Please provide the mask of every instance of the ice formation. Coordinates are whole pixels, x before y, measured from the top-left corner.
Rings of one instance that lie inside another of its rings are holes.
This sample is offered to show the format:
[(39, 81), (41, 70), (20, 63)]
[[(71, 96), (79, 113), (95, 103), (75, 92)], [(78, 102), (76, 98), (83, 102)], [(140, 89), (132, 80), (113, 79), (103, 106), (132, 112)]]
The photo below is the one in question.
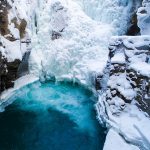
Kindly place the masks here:
[(138, 17), (138, 26), (139, 26), (141, 30), (141, 34), (144, 35), (149, 35), (150, 34), (150, 30), (149, 26), (150, 22), (150, 4), (149, 0), (143, 0), (143, 4), (142, 7), (139, 8), (137, 13)]
[(136, 9), (140, 6), (140, 0), (135, 1), (133, 0), (112, 0), (114, 1), (107, 0), (103, 1), (105, 0), (78, 0), (79, 2), (79, 3), (87, 15), (91, 17), (93, 19), (97, 21), (99, 21), (103, 23), (110, 24), (115, 28), (116, 28), (115, 30), (117, 31), (119, 35), (125, 34), (128, 26), (129, 26), (131, 17), (132, 16), (131, 14), (135, 13)]
[[(47, 79), (54, 77), (58, 80), (63, 79), (70, 79), (87, 85), (91, 85), (91, 78), (97, 74), (102, 73), (103, 69), (106, 64), (107, 59), (108, 55), (108, 44), (109, 38), (113, 35), (118, 35), (125, 34), (127, 30), (127, 25), (130, 19), (131, 11), (131, 1), (126, 1), (126, 4), (122, 1), (116, 1), (114, 2), (110, 1), (98, 2), (104, 5), (98, 5), (97, 11), (98, 10), (97, 14), (89, 14), (90, 17), (87, 16), (86, 11), (83, 7), (89, 7), (93, 1), (89, 2), (82, 1), (81, 6), (76, 2), (72, 0), (68, 1), (63, 0), (47, 1), (42, 0), (40, 4), (36, 11), (35, 16), (37, 24), (34, 30), (32, 41), (33, 48), (31, 53), (30, 62), (30, 71), (35, 74), (41, 77), (42, 80)], [(107, 5), (101, 17), (98, 15), (100, 10)], [(95, 16), (99, 17), (98, 21), (93, 20), (91, 16)], [(110, 16), (110, 12), (112, 15), (115, 10), (114, 16)], [(119, 26), (120, 22), (125, 26)], [(122, 11), (124, 15), (121, 15)]]

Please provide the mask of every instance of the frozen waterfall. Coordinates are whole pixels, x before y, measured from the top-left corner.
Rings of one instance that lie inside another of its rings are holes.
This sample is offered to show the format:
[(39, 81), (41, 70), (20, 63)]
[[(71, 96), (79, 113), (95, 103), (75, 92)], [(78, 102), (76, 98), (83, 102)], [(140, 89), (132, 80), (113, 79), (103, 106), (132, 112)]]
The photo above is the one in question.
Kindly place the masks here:
[(45, 80), (53, 79), (62, 80), (66, 79), (88, 85), (92, 85), (92, 77), (97, 74), (101, 74), (105, 65), (107, 61), (108, 55), (108, 43), (111, 36), (116, 35), (121, 35), (126, 33), (127, 29), (127, 24), (129, 23), (133, 6), (134, 1), (130, 0), (104, 0), (95, 0), (97, 1), (89, 0), (80, 0), (50, 0), (52, 1), (44, 0), (40, 0), (37, 8), (36, 8), (34, 17), (32, 22), (32, 47), (33, 47), (30, 58), (30, 72), (35, 74), (41, 78), (41, 80)]

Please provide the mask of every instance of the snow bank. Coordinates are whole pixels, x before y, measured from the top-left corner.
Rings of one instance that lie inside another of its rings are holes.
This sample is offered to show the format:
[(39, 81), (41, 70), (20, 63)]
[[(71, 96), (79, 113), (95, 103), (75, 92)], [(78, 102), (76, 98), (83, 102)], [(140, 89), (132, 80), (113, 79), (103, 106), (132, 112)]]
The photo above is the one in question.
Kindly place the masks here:
[(103, 150), (140, 150), (139, 148), (135, 146), (130, 144), (131, 143), (126, 143), (126, 142), (115, 130), (111, 129), (110, 129), (108, 133), (106, 138), (106, 142), (105, 142)]
[(150, 64), (143, 62), (136, 62), (138, 63), (133, 63), (131, 66), (131, 68), (135, 70), (140, 74), (144, 76), (150, 77)]
[[(149, 117), (148, 117), (141, 111), (138, 108), (134, 103), (127, 105), (124, 111), (123, 111), (118, 115), (113, 115), (111, 110), (109, 106), (105, 100), (105, 95), (103, 95), (99, 97), (99, 101), (96, 107), (98, 111), (99, 120), (107, 122), (106, 123), (107, 127), (111, 129), (111, 128), (116, 132), (115, 135), (113, 136), (108, 133), (108, 137), (106, 138), (106, 142), (105, 147), (107, 148), (111, 148), (109, 147), (111, 144), (115, 145), (115, 144), (120, 138), (118, 139), (119, 135), (117, 134), (120, 134), (123, 138), (124, 136), (125, 141), (133, 144), (137, 146), (140, 149), (149, 150), (150, 144), (150, 132), (149, 127), (150, 121)], [(112, 138), (115, 136), (118, 136), (116, 139), (112, 140)], [(101, 111), (104, 110), (106, 111)], [(119, 141), (118, 144), (120, 143)], [(115, 149), (118, 150), (120, 149)], [(107, 117), (106, 115), (107, 113)]]
[(12, 42), (2, 37), (1, 38), (1, 42), (4, 44), (2, 45), (6, 48), (0, 47), (0, 51), (1, 51), (3, 56), (5, 56), (8, 60), (8, 62), (11, 62), (15, 60), (16, 59), (20, 59), (21, 61), (22, 57), (24, 50), (23, 51), (20, 45), (20, 40), (17, 40)]

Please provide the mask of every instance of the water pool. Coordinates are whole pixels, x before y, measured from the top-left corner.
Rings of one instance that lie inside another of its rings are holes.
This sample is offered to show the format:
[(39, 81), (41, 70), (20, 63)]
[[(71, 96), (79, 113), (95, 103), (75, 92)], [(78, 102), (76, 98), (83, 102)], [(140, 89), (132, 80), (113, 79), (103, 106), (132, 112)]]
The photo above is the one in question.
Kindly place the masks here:
[(4, 113), (0, 113), (0, 150), (102, 150), (104, 144), (105, 138), (105, 129), (100, 126), (96, 118), (96, 113), (94, 107), (94, 100), (96, 99), (92, 92), (83, 88), (78, 85), (74, 85), (67, 83), (61, 83), (57, 84), (49, 82), (42, 84), (40, 82), (36, 82), (21, 89), (11, 98), (15, 100), (12, 104), (7, 107)]

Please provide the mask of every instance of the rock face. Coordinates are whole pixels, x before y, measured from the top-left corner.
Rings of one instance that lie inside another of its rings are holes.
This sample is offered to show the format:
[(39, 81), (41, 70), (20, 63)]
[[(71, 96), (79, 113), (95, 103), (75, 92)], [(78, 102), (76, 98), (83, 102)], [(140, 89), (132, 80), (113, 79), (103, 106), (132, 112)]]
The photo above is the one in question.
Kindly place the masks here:
[(14, 83), (13, 84), (14, 81), (17, 77), (17, 72), (23, 56), (27, 49), (26, 46), (28, 42), (27, 41), (27, 31), (26, 33), (27, 21), (26, 22), (25, 18), (22, 18), (16, 5), (15, 2), (7, 0), (1, 0), (0, 3), (0, 92), (1, 92), (8, 88), (13, 87)]
[[(149, 114), (150, 116), (150, 36), (137, 36), (135, 37), (126, 36), (122, 37), (113, 37), (110, 44), (109, 49), (109, 59), (103, 75), (96, 81), (100, 83), (100, 91), (99, 100), (96, 106), (98, 117), (100, 123), (105, 124), (110, 130), (113, 129), (124, 141), (130, 148), (131, 150), (134, 145), (139, 149), (149, 150), (150, 146), (150, 137), (149, 126), (146, 125), (150, 123)], [(111, 140), (111, 138), (106, 140), (106, 143)], [(116, 139), (118, 143), (120, 139)], [(108, 149), (106, 145), (104, 149)], [(115, 140), (112, 144), (116, 143)]]
[(136, 103), (139, 107), (141, 109), (149, 114), (150, 114), (150, 38), (148, 37), (117, 37), (112, 39), (112, 42), (109, 47), (110, 52), (109, 55), (109, 60), (107, 65), (107, 69), (108, 79), (106, 93), (106, 100), (110, 106), (111, 110), (113, 114), (116, 114), (125, 109), (127, 103), (131, 103), (132, 101), (136, 101)]
[[(103, 150), (113, 150), (116, 143), (122, 145), (124, 143), (127, 147), (124, 149), (140, 149), (149, 150), (150, 146), (150, 137), (149, 126), (150, 120), (148, 116), (150, 115), (150, 35), (150, 27), (149, 29), (150, 21), (150, 0), (143, 0), (142, 5), (138, 10), (137, 15), (133, 18), (135, 27), (129, 31), (129, 35), (134, 35), (141, 34), (141, 36), (137, 36), (131, 37), (130, 36), (114, 37), (110, 40), (111, 42), (109, 46), (109, 59), (106, 67), (104, 70), (103, 76), (99, 76), (96, 82), (97, 84), (99, 83), (99, 89), (100, 94), (99, 96), (99, 100), (96, 106), (98, 117), (101, 124), (105, 123), (109, 130), (105, 145)], [(112, 141), (112, 139), (115, 134), (119, 137), (115, 137), (115, 141)], [(114, 133), (110, 135), (112, 128)], [(140, 29), (140, 33), (136, 32), (139, 31), (137, 24)]]
[(150, 1), (148, 0), (143, 0), (142, 5), (138, 10), (137, 14), (137, 18), (133, 19), (136, 25), (136, 22), (139, 28), (142, 36), (141, 36), (133, 37), (117, 37), (112, 39), (109, 48), (109, 60), (107, 66), (107, 71), (108, 77), (107, 81), (106, 100), (110, 106), (111, 109), (113, 114), (117, 114), (124, 110), (126, 106), (127, 103), (131, 103), (134, 101), (139, 108), (146, 112), (150, 115), (150, 37), (148, 36), (143, 36), (144, 35), (149, 35), (150, 34), (150, 27), (149, 29), (150, 21)]
[(6, 57), (5, 59), (4, 55), (3, 57), (0, 51), (0, 78), (1, 76), (0, 85), (0, 91), (4, 91), (4, 90), (14, 86), (14, 85), (13, 81), (17, 78), (17, 74), (18, 66), (20, 65), (21, 61), (18, 59), (14, 59), (16, 60), (12, 62), (8, 62), (7, 59)]

